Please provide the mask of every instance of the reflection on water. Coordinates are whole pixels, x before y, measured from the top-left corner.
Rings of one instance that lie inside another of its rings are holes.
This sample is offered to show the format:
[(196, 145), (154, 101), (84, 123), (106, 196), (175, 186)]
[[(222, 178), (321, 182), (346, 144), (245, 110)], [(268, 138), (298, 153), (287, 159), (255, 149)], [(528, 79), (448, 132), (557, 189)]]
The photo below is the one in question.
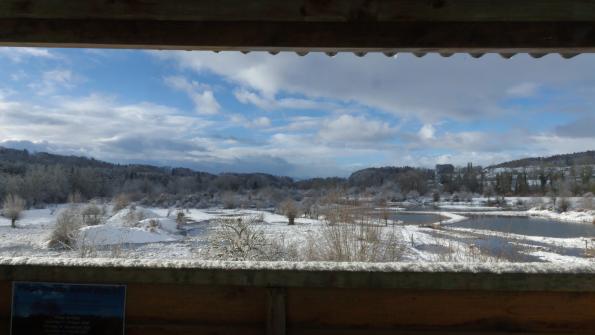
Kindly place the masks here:
[(472, 216), (467, 220), (451, 225), (457, 227), (489, 230), (507, 233), (511, 233), (523, 235), (553, 237), (563, 238), (582, 237), (595, 237), (595, 225), (589, 224), (578, 224), (561, 222), (547, 219), (538, 218), (516, 217), (502, 217), (480, 216)]
[(391, 220), (396, 220), (403, 221), (404, 224), (411, 225), (418, 225), (429, 224), (439, 222), (442, 220), (446, 220), (446, 218), (437, 214), (419, 214), (415, 213), (399, 212), (400, 213), (395, 213), (391, 215)]

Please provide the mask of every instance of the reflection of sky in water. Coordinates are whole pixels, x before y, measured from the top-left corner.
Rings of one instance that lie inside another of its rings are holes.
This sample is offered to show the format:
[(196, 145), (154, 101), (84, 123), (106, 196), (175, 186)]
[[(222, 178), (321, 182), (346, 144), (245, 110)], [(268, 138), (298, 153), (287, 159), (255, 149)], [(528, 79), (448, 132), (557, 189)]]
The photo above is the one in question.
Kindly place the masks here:
[(390, 218), (393, 220), (398, 220), (403, 221), (404, 224), (414, 225), (423, 224), (428, 224), (432, 223), (439, 222), (441, 218), (441, 216), (437, 214), (422, 214), (412, 213), (401, 212), (392, 214)]
[(462, 221), (452, 225), (456, 227), (490, 230), (507, 233), (511, 233), (523, 235), (553, 237), (567, 238), (576, 237), (595, 237), (595, 225), (591, 224), (581, 224), (561, 222), (547, 219), (535, 218), (511, 217), (498, 217), (476, 216), (464, 221)]
[(125, 287), (121, 286), (99, 285), (80, 285), (60, 284), (38, 283), (15, 283), (14, 290), (13, 312), (15, 316), (25, 317), (31, 315), (39, 314), (48, 315), (58, 315), (62, 314), (75, 315), (86, 315), (119, 317), (123, 315), (124, 311)]

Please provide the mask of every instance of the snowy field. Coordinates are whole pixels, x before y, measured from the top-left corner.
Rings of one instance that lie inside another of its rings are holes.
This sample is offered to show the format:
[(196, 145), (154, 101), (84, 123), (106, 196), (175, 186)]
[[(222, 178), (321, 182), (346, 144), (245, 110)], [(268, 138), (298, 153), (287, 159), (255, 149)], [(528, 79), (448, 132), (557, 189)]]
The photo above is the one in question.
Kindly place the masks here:
[[(183, 225), (176, 221), (176, 211), (169, 209), (136, 207), (133, 211), (129, 207), (113, 213), (110, 206), (104, 206), (103, 219), (101, 224), (77, 228), (74, 245), (62, 248), (51, 247), (49, 241), (55, 228), (57, 216), (67, 209), (67, 204), (52, 208), (26, 210), (17, 222), (17, 228), (12, 228), (8, 219), (0, 217), (0, 257), (98, 258), (148, 259), (168, 261), (175, 260), (200, 260), (221, 259), (221, 255), (213, 251), (213, 246), (220, 243), (221, 219), (254, 218), (251, 229), (260, 233), (265, 241), (273, 241), (277, 248), (293, 251), (282, 255), (278, 260), (283, 261), (299, 260), (305, 248), (313, 248), (334, 233), (324, 219), (296, 218), (295, 225), (288, 225), (287, 217), (265, 210), (221, 209), (187, 209), (183, 211), (185, 220)], [(586, 233), (585, 236), (559, 237), (526, 235), (474, 227), (458, 227), (457, 223), (463, 223), (474, 217), (519, 217), (528, 220), (553, 220), (561, 224), (594, 225), (595, 211), (571, 211), (563, 213), (534, 208), (527, 210), (508, 210), (504, 208), (488, 207), (479, 199), (469, 203), (437, 203), (432, 210), (407, 209), (411, 204), (395, 204), (390, 213), (410, 215), (436, 215), (438, 219), (428, 224), (410, 224), (397, 219), (367, 223), (374, 226), (374, 232), (382, 237), (391, 236), (390, 244), (398, 244), (398, 261), (411, 262), (501, 263), (506, 262), (545, 262), (567, 264), (595, 265), (595, 234)], [(513, 203), (519, 199), (509, 199)], [(533, 202), (541, 199), (528, 199)]]

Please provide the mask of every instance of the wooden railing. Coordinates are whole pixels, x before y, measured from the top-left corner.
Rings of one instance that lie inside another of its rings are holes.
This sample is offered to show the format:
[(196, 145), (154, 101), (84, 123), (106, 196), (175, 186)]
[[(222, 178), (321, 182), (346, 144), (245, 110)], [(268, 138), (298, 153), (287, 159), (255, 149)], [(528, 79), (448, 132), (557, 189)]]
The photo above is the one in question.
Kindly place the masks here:
[(204, 262), (172, 264), (100, 261), (90, 264), (40, 260), (24, 261), (5, 259), (0, 261), (0, 333), (7, 335), (9, 328), (12, 281), (34, 281), (80, 283), (115, 283), (127, 285), (126, 312), (126, 334), (411, 334), (444, 333), (451, 334), (485, 332), (497, 334), (513, 332), (528, 333), (595, 333), (595, 269), (588, 265), (564, 269), (540, 265), (498, 265), (494, 268), (445, 264), (436, 269), (407, 264), (380, 264), (372, 265), (354, 264), (230, 263)]

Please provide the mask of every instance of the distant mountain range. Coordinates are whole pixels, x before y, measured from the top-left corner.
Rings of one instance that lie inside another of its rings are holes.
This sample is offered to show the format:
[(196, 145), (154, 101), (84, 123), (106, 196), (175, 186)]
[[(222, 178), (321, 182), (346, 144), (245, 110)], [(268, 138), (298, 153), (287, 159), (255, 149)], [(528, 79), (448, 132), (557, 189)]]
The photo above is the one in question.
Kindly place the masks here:
[[(133, 171), (142, 174), (165, 174), (177, 176), (191, 176), (199, 174), (213, 180), (217, 175), (209, 173), (195, 171), (185, 168), (175, 168), (133, 164), (116, 164), (85, 157), (60, 155), (42, 152), (30, 153), (25, 150), (19, 150), (0, 147), (0, 173), (18, 173), (23, 171), (27, 165), (42, 165), (46, 166), (59, 165), (66, 167), (84, 167)], [(487, 169), (496, 168), (516, 168), (540, 166), (549, 167), (561, 167), (577, 165), (595, 165), (595, 150), (543, 157), (524, 158), (488, 166)], [(398, 175), (414, 169), (413, 167), (377, 167), (361, 169), (352, 173), (347, 180), (351, 186), (372, 185), (379, 185), (394, 175)], [(280, 184), (287, 185), (291, 183), (290, 178), (259, 173), (223, 173), (220, 175), (251, 176), (258, 176), (262, 179), (267, 179), (275, 185), (274, 179), (279, 178)], [(343, 178), (314, 178), (299, 182), (306, 184), (317, 182), (328, 181), (334, 183), (340, 182)]]

